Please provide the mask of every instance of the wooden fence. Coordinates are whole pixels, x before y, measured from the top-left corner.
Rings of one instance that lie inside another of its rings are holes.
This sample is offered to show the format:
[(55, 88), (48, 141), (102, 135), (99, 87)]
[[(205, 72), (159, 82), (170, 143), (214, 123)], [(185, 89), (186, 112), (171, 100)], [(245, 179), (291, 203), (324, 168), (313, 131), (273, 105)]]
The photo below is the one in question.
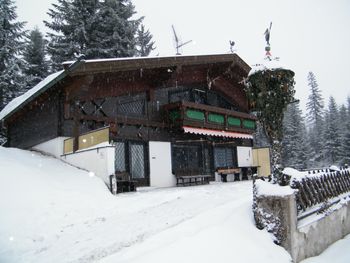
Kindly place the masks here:
[(298, 190), (296, 194), (296, 198), (298, 214), (305, 212), (309, 208), (313, 207), (319, 204), (325, 204), (331, 200), (347, 192), (350, 192), (350, 170), (343, 168), (340, 171), (332, 172), (328, 170), (321, 170), (309, 172), (309, 173), (306, 177), (299, 179), (294, 179), (291, 183), (291, 187)]

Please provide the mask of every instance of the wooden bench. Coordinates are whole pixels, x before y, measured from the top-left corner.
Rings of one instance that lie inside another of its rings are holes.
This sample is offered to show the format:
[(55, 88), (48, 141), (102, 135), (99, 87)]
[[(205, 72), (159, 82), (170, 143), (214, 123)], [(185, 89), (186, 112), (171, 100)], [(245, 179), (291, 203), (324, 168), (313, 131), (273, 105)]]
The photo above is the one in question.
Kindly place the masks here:
[(200, 185), (209, 184), (209, 180), (211, 176), (212, 175), (195, 174), (197, 175), (187, 174), (182, 172), (180, 173), (175, 173), (177, 182), (176, 185), (179, 186), (183, 186)]

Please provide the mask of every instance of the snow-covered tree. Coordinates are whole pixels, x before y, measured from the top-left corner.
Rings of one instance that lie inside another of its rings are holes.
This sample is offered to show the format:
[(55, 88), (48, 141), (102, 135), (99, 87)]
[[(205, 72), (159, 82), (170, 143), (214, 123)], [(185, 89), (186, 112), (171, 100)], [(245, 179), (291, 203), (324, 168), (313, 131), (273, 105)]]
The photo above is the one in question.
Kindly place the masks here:
[[(341, 154), (342, 156), (341, 165), (346, 165), (344, 164), (350, 165), (350, 97), (348, 97), (347, 102), (347, 107), (343, 106), (341, 107), (340, 112), (340, 121), (342, 137), (341, 140)], [(344, 111), (344, 107), (346, 111), (345, 113)]]
[(32, 31), (31, 31), (23, 53), (23, 57), (26, 64), (25, 67), (24, 72), (26, 76), (27, 81), (27, 87), (28, 89), (34, 86), (47, 76), (48, 72), (48, 64), (45, 57), (46, 56), (45, 47), (46, 42), (43, 37), (42, 33), (41, 33), (37, 27)]
[(23, 79), (22, 68), (23, 64), (19, 57), (22, 52), (24, 43), (22, 38), (26, 35), (23, 29), (25, 23), (16, 21), (17, 17), (16, 8), (12, 0), (0, 0), (0, 111), (11, 100), (22, 93), (23, 85)]
[(83, 2), (78, 0), (68, 1), (70, 0), (58, 0), (58, 2), (52, 5), (51, 9), (48, 12), (52, 22), (44, 21), (45, 25), (50, 29), (50, 33), (47, 34), (49, 42), (48, 41), (47, 51), (51, 58), (51, 71), (55, 71), (61, 68), (61, 64), (63, 61), (75, 59), (75, 55), (82, 54), (89, 55), (87, 51), (88, 47), (90, 47), (90, 37), (93, 31), (92, 27), (93, 21), (97, 12), (99, 1), (97, 0), (87, 0)]
[(324, 102), (314, 74), (313, 72), (309, 72), (307, 77), (308, 81), (308, 85), (310, 88), (310, 94), (306, 105), (307, 113), (307, 118), (309, 129), (309, 134), (308, 132), (309, 137), (311, 153), (311, 157), (310, 161), (312, 166), (318, 166), (322, 160), (323, 156), (322, 155), (322, 147), (320, 137), (321, 139), (323, 131), (324, 111)]
[(45, 21), (46, 26), (54, 32), (48, 34), (49, 42), (47, 50), (51, 57), (53, 70), (59, 69), (62, 62), (66, 60), (73, 60), (77, 55), (84, 54), (87, 59), (99, 58), (126, 57), (134, 56), (136, 53), (136, 31), (142, 19), (132, 19), (135, 13), (134, 8), (130, 0), (107, 0), (103, 1), (97, 0), (88, 0), (84, 1), (78, 0), (58, 0), (58, 4), (53, 4), (53, 8), (49, 10), (48, 14), (51, 18), (51, 22)]
[(155, 42), (151, 40), (153, 36), (152, 35), (149, 31), (150, 30), (145, 30), (145, 28), (143, 24), (142, 23), (137, 31), (136, 43), (137, 55), (143, 57), (148, 56), (152, 50), (153, 51), (155, 48), (154, 46)]
[(267, 62), (268, 65), (260, 66), (256, 71), (255, 69), (250, 73), (246, 82), (246, 94), (249, 100), (251, 109), (256, 111), (259, 121), (263, 126), (272, 150), (272, 169), (273, 181), (283, 185), (288, 184), (288, 179), (281, 173), (282, 161), (281, 157), (282, 151), (283, 127), (282, 129), (284, 112), (288, 104), (294, 101), (294, 72), (287, 69), (270, 67), (269, 63)]
[(100, 9), (95, 17), (95, 26), (96, 33), (95, 44), (98, 44), (97, 54), (94, 57), (106, 58), (111, 57), (130, 57), (136, 55), (136, 33), (142, 18), (138, 19), (134, 19), (132, 18), (135, 13), (135, 9), (130, 0), (105, 0), (104, 2), (100, 2)]
[(325, 126), (323, 138), (324, 140), (323, 144), (324, 146), (324, 153), (325, 161), (329, 164), (337, 164), (340, 160), (341, 156), (340, 151), (341, 153), (341, 137), (339, 127), (339, 114), (337, 106), (335, 99), (331, 96), (329, 100), (328, 108), (325, 115)]
[(283, 129), (282, 152), (282, 156), (283, 164), (286, 168), (286, 166), (292, 167), (296, 169), (303, 169), (307, 168), (309, 156), (308, 153), (309, 146), (306, 139), (306, 130), (304, 120), (302, 116), (302, 112), (299, 107), (299, 103), (293, 103), (289, 104), (285, 113), (283, 123)]

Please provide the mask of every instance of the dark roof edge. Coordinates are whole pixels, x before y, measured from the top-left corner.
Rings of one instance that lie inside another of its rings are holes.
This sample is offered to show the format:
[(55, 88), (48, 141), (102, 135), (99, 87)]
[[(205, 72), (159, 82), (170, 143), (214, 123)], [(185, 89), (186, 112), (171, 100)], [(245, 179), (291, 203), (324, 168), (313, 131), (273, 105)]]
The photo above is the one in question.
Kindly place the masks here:
[[(21, 109), (30, 102), (37, 98), (40, 95), (45, 92), (56, 84), (63, 79), (73, 71), (85, 62), (84, 60), (78, 60), (74, 62), (68, 67), (63, 71), (37, 91), (32, 94), (27, 98), (22, 101), (16, 106), (7, 113), (1, 118), (1, 114), (0, 116), (0, 120), (4, 121), (10, 117), (19, 110)], [(5, 107), (3, 110), (6, 110), (6, 105)], [(35, 88), (36, 86), (32, 87)]]
[[(231, 62), (237, 65), (243, 69), (248, 74), (251, 68), (245, 61), (236, 54), (229, 53), (229, 54), (196, 55), (190, 55), (155, 57), (136, 57), (120, 58), (102, 59), (98, 59), (86, 60), (84, 65), (74, 72), (72, 75), (80, 75), (89, 73), (93, 73), (114, 72), (119, 71), (132, 70), (142, 68), (157, 68), (175, 66), (206, 64), (210, 63)], [(62, 63), (64, 67), (71, 65), (72, 61)]]

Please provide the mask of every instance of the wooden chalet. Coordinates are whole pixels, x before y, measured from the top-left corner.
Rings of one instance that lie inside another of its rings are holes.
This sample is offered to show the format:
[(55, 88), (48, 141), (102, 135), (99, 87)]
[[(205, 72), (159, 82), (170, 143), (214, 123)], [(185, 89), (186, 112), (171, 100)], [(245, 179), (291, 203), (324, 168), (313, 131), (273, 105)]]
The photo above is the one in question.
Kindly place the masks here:
[(249, 107), (242, 82), (251, 68), (236, 54), (218, 55), (186, 56), (89, 60), (63, 63), (64, 69), (48, 77), (27, 93), (11, 102), (0, 114), (3, 126), (7, 131), (7, 146), (26, 149), (32, 148), (48, 152), (73, 164), (89, 170), (99, 176), (109, 185), (109, 175), (117, 173), (128, 173), (137, 186), (175, 186), (177, 177), (204, 175), (211, 180), (215, 180), (215, 173), (223, 169), (238, 172), (252, 164), (252, 134), (255, 129), (256, 118), (249, 113)]

